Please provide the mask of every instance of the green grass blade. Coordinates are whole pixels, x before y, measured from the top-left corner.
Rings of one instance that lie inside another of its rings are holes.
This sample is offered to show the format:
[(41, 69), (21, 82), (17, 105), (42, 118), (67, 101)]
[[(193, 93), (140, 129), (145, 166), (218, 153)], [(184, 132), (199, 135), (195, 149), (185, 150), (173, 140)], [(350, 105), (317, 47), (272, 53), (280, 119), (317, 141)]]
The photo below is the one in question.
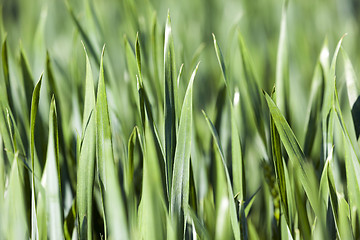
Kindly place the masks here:
[(23, 49), (21, 49), (20, 56), (20, 63), (22, 72), (23, 80), (23, 87), (24, 89), (27, 109), (30, 109), (31, 105), (32, 93), (33, 88), (34, 90), (34, 81), (31, 72), (29, 64), (27, 58)]
[(287, 9), (288, 1), (284, 0), (281, 19), (280, 32), (277, 52), (276, 71), (276, 75), (275, 84), (277, 92), (276, 104), (280, 110), (286, 117), (289, 121), (290, 114), (289, 109), (289, 77), (288, 54), (287, 31)]
[(336, 78), (335, 73), (336, 62), (337, 58), (342, 42), (344, 35), (339, 41), (337, 45), (331, 62), (330, 69), (328, 69), (323, 64), (323, 69), (325, 72), (325, 90), (323, 103), (322, 114), (322, 123), (323, 145), (323, 159), (325, 160), (329, 154), (333, 145), (333, 123), (334, 123), (333, 119), (332, 108), (334, 101), (335, 81)]
[(349, 207), (344, 197), (337, 193), (331, 164), (330, 162), (327, 166), (327, 175), (330, 197), (331, 203), (337, 231), (337, 235), (339, 239), (354, 239), (352, 232), (350, 220), (350, 212)]
[(10, 108), (13, 112), (15, 111), (13, 98), (11, 88), (9, 73), (9, 62), (8, 53), (7, 41), (6, 37), (2, 45), (2, 62), (3, 72), (5, 83), (5, 96), (2, 97), (7, 98)]
[(8, 191), (7, 195), (5, 199), (5, 207), (7, 210), (7, 222), (5, 223), (6, 239), (28, 239), (29, 237), (27, 218), (26, 214), (27, 208), (26, 210), (24, 199), (25, 199), (22, 181), (20, 171), (19, 159), (16, 153), (12, 163), (9, 181)]
[(174, 46), (172, 34), (171, 24), (170, 17), (170, 13), (168, 12), (167, 20), (165, 30), (164, 57), (164, 76), (165, 81), (164, 85), (165, 89), (165, 101), (164, 105), (165, 119), (165, 145), (166, 167), (167, 185), (168, 197), (171, 198), (171, 194), (170, 189), (172, 185), (172, 173), (174, 157), (176, 145), (176, 97), (176, 78), (175, 59)]
[(228, 172), (225, 159), (218, 134), (214, 126), (211, 121), (208, 117), (204, 111), (203, 113), (205, 118), (207, 122), (211, 132), (216, 144), (217, 149), (219, 152), (222, 162), (226, 177), (227, 185), (228, 196), (229, 200), (230, 216), (232, 228), (235, 239), (240, 239), (240, 230), (238, 221), (237, 216), (235, 204), (234, 199), (233, 201), (234, 196), (232, 188), (231, 183), (230, 177)]
[(137, 33), (136, 37), (135, 46), (135, 50), (137, 65), (138, 74), (139, 76), (140, 84), (143, 85), (142, 75), (141, 68), (141, 59), (140, 48), (139, 37), (139, 33)]
[(61, 187), (59, 163), (59, 153), (58, 134), (57, 115), (56, 110), (55, 99), (53, 98), (51, 102), (50, 108), (49, 123), (49, 138), (46, 162), (42, 179), (42, 183), (44, 186), (46, 194), (47, 218), (48, 237), (51, 239), (64, 238), (63, 229), (63, 209), (61, 196)]
[(125, 209), (124, 210), (123, 201), (117, 175), (117, 167), (115, 166), (112, 145), (112, 141), (110, 121), (104, 76), (103, 61), (105, 46), (104, 46), (101, 57), (99, 78), (96, 107), (96, 140), (97, 162), (100, 179), (100, 184), (103, 184), (104, 190), (105, 205), (104, 203), (107, 227), (109, 232), (108, 237), (124, 239), (128, 239), (128, 232)]
[(338, 200), (339, 206), (339, 211), (338, 209), (339, 214), (338, 218), (339, 218), (338, 222), (339, 222), (338, 226), (339, 230), (339, 234), (342, 240), (343, 239), (354, 239), (353, 230), (352, 232), (350, 217), (350, 209), (348, 204), (344, 196), (340, 195)]
[(214, 34), (212, 34), (214, 43), (214, 46), (218, 62), (220, 66), (225, 83), (226, 85), (227, 83), (227, 77), (225, 63), (223, 55), (221, 50), (217, 42), (216, 38)]
[(344, 139), (345, 144), (344, 149), (345, 147), (345, 162), (347, 185), (348, 195), (351, 213), (352, 225), (354, 232), (356, 232), (357, 224), (360, 219), (360, 190), (359, 192), (360, 186), (360, 165), (358, 156), (356, 155), (356, 151), (355, 147), (358, 147), (357, 143), (353, 141), (347, 130), (340, 107), (339, 99), (338, 98), (337, 90), (335, 87), (335, 101), (334, 105), (336, 115), (341, 127)]
[(246, 88), (249, 93), (251, 99), (251, 103), (253, 111), (254, 117), (258, 131), (264, 143), (266, 142), (266, 138), (262, 114), (262, 102), (260, 93), (260, 89), (257, 82), (248, 51), (242, 36), (240, 32), (238, 34), (238, 39), (240, 50), (244, 72)]
[(79, 235), (80, 239), (92, 239), (92, 212), (93, 192), (94, 180), (95, 158), (95, 142), (96, 138), (95, 113), (95, 102), (94, 83), (89, 59), (86, 53), (86, 70), (85, 97), (83, 118), (82, 131), (82, 139), (80, 149), (77, 172), (77, 183), (76, 194)]
[(192, 127), (193, 121), (192, 114), (192, 101), (193, 83), (198, 69), (199, 63), (193, 72), (189, 82), (187, 90), (185, 95), (183, 104), (181, 112), (180, 121), (179, 131), (175, 153), (174, 161), (173, 176), (171, 192), (171, 201), (170, 216), (175, 219), (178, 225), (178, 236), (183, 236), (184, 222), (184, 217), (182, 212), (182, 208), (188, 204), (189, 198), (189, 186), (190, 164), (190, 157), (192, 142)]
[(239, 194), (241, 200), (244, 200), (246, 196), (246, 190), (245, 169), (245, 165), (244, 160), (242, 154), (241, 145), (238, 131), (236, 123), (235, 111), (231, 105), (231, 140), (232, 162), (233, 184), (233, 189), (236, 194)]
[(32, 193), (31, 214), (31, 238), (34, 239), (39, 239), (36, 211), (35, 186), (35, 159), (34, 155), (35, 149), (35, 122), (39, 103), (40, 91), (42, 79), (42, 74), (39, 81), (36, 85), (33, 93), (32, 100), (31, 110), (30, 121), (30, 152), (31, 158), (32, 180), (31, 195)]
[(46, 54), (46, 68), (48, 83), (49, 84), (48, 91), (49, 96), (55, 95), (54, 96), (60, 99), (59, 92), (58, 94), (56, 82), (54, 76), (52, 68), (51, 60), (50, 59), (50, 55), (48, 51)]
[(342, 50), (344, 62), (345, 76), (346, 79), (347, 93), (351, 109), (351, 112), (353, 120), (355, 130), (356, 138), (359, 138), (360, 132), (360, 100), (359, 95), (360, 97), (360, 91), (357, 78), (356, 77), (354, 69), (350, 60), (347, 54), (344, 50)]
[(315, 139), (316, 131), (319, 125), (319, 121), (322, 104), (322, 101), (324, 93), (324, 76), (323, 72), (321, 68), (320, 61), (316, 65), (313, 77), (312, 82), (309, 105), (308, 109), (306, 125), (305, 129), (306, 129), (304, 144), (304, 154), (308, 157), (311, 153), (314, 143)]
[(75, 226), (76, 215), (76, 200), (73, 200), (73, 203), (69, 212), (64, 221), (64, 235), (66, 240), (71, 240), (72, 238), (73, 230)]
[(95, 49), (95, 48), (90, 40), (89, 36), (86, 33), (84, 29), (75, 15), (70, 5), (69, 0), (65, 0), (65, 3), (68, 11), (78, 30), (82, 37), (86, 47), (88, 49), (91, 56), (98, 66), (100, 63), (97, 57), (97, 55)]
[[(152, 135), (156, 150), (158, 162), (159, 164), (162, 182), (164, 187), (162, 189), (164, 190), (165, 194), (165, 199), (166, 201), (170, 201), (167, 194), (167, 181), (166, 166), (165, 153), (162, 145), (160, 139), (159, 135), (153, 115), (152, 108), (146, 90), (143, 85), (142, 87), (139, 82), (138, 80), (138, 88), (140, 103), (140, 112), (144, 130), (145, 128), (146, 118), (147, 115), (147, 118), (149, 122), (149, 126), (151, 130)], [(146, 112), (146, 116), (145, 115), (145, 110)]]
[(281, 140), (288, 154), (290, 159), (300, 170), (300, 181), (306, 193), (312, 207), (314, 211), (320, 215), (318, 211), (319, 209), (317, 188), (313, 184), (310, 180), (308, 174), (305, 169), (305, 156), (293, 132), (278, 108), (268, 94), (264, 92), (265, 97), (272, 117), (278, 132)]
[(197, 235), (200, 239), (210, 239), (209, 236), (209, 235), (205, 227), (201, 222), (199, 218), (197, 217), (195, 212), (191, 209), (189, 205), (187, 205), (183, 207), (185, 216), (190, 219), (193, 223), (194, 224)]
[(137, 105), (138, 107), (139, 101), (138, 94), (137, 90), (136, 81), (137, 68), (136, 59), (132, 48), (127, 37), (125, 35), (124, 39), (125, 49), (125, 55), (127, 70), (129, 74), (130, 82), (130, 87), (132, 94), (133, 100)]
[[(245, 175), (244, 168), (244, 162), (242, 158), (241, 144), (240, 142), (239, 135), (237, 127), (236, 118), (233, 105), (231, 99), (231, 93), (227, 77), (226, 70), (226, 66), (222, 52), (217, 42), (215, 35), (213, 34), (214, 47), (219, 65), (221, 69), (225, 85), (228, 92), (228, 98), (230, 103), (231, 119), (231, 142), (232, 160), (233, 178), (234, 192), (239, 196), (241, 201), (244, 200), (246, 193)], [(221, 109), (223, 106), (223, 104), (220, 104)]]
[[(162, 190), (163, 184), (162, 186), (161, 174), (158, 161), (156, 160), (157, 156), (155, 144), (149, 125), (149, 121), (146, 121), (145, 126), (145, 149), (144, 157), (142, 195), (139, 211), (139, 216), (141, 236), (142, 238), (155, 239), (165, 239), (166, 233), (165, 225), (166, 219), (166, 207), (164, 203), (164, 193)], [(168, 220), (168, 224), (167, 228), (171, 228)]]
[[(277, 129), (275, 125), (273, 117), (270, 117), (271, 141), (271, 147), (273, 164), (274, 166), (277, 179), (277, 183), (279, 187), (281, 203), (282, 203), (282, 209), (285, 215), (285, 218), (288, 225), (291, 230), (292, 228), (292, 220), (289, 215), (289, 209), (287, 196), (286, 181), (282, 156), (280, 137)], [(274, 89), (272, 94), (272, 98), (275, 102), (277, 98), (275, 94), (275, 89)]]

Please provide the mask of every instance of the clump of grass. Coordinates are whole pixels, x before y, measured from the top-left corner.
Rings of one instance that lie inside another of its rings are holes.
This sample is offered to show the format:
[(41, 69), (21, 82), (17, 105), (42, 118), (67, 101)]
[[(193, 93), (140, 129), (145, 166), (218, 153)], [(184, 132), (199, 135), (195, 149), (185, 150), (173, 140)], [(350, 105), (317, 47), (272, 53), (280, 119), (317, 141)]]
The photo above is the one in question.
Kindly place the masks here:
[[(356, 51), (344, 43), (346, 38), (331, 35), (344, 30), (335, 27), (321, 46), (324, 37), (315, 31), (312, 42), (292, 46), (306, 34), (307, 28), (316, 29), (305, 20), (300, 24), (292, 14), (292, 3), (304, 11), (308, 3), (268, 1), (261, 10), (262, 17), (247, 15), (257, 7), (249, 1), (238, 7), (233, 0), (222, 2), (210, 1), (207, 9), (200, 8), (193, 2), (176, 3), (179, 8), (189, 8), (181, 17), (177, 11), (171, 12), (176, 20), (172, 22), (163, 1), (143, 1), (141, 5), (131, 0), (103, 4), (92, 1), (31, 4), (20, 0), (13, 3), (4, 2), (0, 25), (1, 54), (0, 107), (0, 239), (191, 239), (287, 239), (360, 239), (360, 231), (359, 92), (355, 64), (346, 52)], [(231, 12), (230, 6), (244, 10), (244, 16), (231, 27), (223, 29), (221, 9)], [(203, 16), (211, 31), (198, 25), (195, 16)], [(333, 5), (321, 4), (315, 11), (333, 11)], [(329, 42), (338, 40), (330, 62)], [(253, 20), (266, 29), (243, 27)], [(30, 8), (27, 14), (21, 10), (19, 16), (7, 10)], [(266, 59), (261, 60), (265, 50), (256, 46), (259, 42), (267, 46)], [(16, 43), (17, 29), (21, 29), (21, 45)], [(276, 38), (265, 32), (269, 29), (276, 30)], [(39, 19), (31, 16), (37, 12), (43, 13)], [(347, 14), (340, 12), (342, 19), (351, 19)], [(53, 42), (60, 45), (63, 52), (54, 47)], [(313, 57), (313, 64), (308, 64), (308, 55)], [(280, 11), (279, 20), (273, 17)], [(29, 29), (20, 27), (25, 22)], [(268, 13), (271, 6), (275, 13)], [(305, 64), (300, 68), (297, 61)]]

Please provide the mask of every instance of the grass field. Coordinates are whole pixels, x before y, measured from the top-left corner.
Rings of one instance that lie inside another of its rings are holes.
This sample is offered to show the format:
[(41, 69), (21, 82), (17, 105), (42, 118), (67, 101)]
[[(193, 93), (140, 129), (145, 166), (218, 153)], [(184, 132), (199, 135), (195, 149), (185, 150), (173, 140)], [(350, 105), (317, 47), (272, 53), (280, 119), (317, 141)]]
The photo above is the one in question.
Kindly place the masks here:
[(148, 0), (97, 1), (93, 0), (0, 0), (0, 33), (1, 50), (0, 71), (0, 239), (273, 239), (360, 239), (360, 85), (358, 81), (360, 61), (360, 4), (355, 0), (280, 1), (276, 0), (191, 0), (176, 1)]

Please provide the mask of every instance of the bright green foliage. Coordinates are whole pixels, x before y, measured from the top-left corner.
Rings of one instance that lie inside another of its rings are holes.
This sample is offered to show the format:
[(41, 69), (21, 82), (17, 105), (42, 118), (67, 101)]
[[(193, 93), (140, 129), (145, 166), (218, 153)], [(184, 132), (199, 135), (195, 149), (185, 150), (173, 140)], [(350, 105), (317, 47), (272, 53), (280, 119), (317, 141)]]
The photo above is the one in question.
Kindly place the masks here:
[(188, 0), (178, 1), (148, 0), (66, 1), (14, 0), (0, 3), (0, 239), (276, 239), (360, 239), (360, 86), (359, 82), (360, 50), (358, 46), (360, 9), (355, 0), (312, 1), (244, 0)]

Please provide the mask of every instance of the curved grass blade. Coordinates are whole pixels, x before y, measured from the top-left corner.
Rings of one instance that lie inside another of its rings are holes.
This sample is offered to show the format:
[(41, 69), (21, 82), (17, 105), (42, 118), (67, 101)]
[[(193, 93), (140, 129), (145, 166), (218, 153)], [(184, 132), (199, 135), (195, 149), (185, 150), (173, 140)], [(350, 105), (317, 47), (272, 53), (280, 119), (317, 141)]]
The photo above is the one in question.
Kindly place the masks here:
[(42, 81), (42, 77), (43, 75), (42, 74), (39, 81), (36, 85), (33, 93), (32, 100), (31, 110), (30, 121), (30, 149), (32, 172), (32, 182), (31, 193), (32, 197), (31, 210), (31, 238), (34, 239), (39, 239), (39, 234), (38, 229), (36, 212), (35, 183), (35, 159), (34, 155), (35, 151), (35, 122), (39, 103), (40, 91)]
[(76, 216), (76, 200), (74, 199), (70, 210), (64, 221), (64, 235), (66, 240), (71, 240), (72, 238), (73, 230), (75, 226)]
[(338, 226), (339, 230), (339, 234), (342, 240), (343, 239), (355, 239), (351, 226), (350, 215), (350, 209), (348, 204), (344, 196), (340, 195), (338, 198), (338, 202), (339, 206), (338, 205), (339, 211), (338, 209), (339, 214), (338, 218), (339, 218), (338, 222), (339, 222)]
[(184, 205), (183, 210), (184, 208), (184, 214), (186, 217), (187, 218), (193, 222), (197, 235), (200, 239), (210, 239), (209, 235), (205, 227), (201, 222), (199, 218), (197, 217), (195, 212), (193, 211), (189, 205)]
[[(284, 212), (286, 221), (290, 229), (292, 229), (292, 220), (289, 215), (289, 206), (287, 196), (286, 181), (283, 162), (282, 157), (280, 137), (277, 129), (275, 125), (273, 117), (271, 115), (270, 119), (271, 139), (271, 144), (272, 158), (274, 166), (280, 193), (281, 202), (282, 204), (282, 208)], [(272, 98), (275, 102), (277, 98), (275, 93), (275, 89), (274, 87), (272, 94)]]
[(226, 176), (228, 196), (229, 200), (230, 216), (232, 228), (235, 239), (240, 239), (240, 230), (237, 216), (235, 203), (233, 199), (234, 197), (233, 191), (232, 189), (230, 177), (227, 168), (225, 159), (218, 134), (213, 124), (204, 111), (203, 110), (203, 114), (207, 122), (211, 132), (216, 144), (217, 149), (219, 152), (221, 158), (225, 173)]
[(175, 59), (174, 46), (172, 34), (171, 24), (170, 17), (170, 13), (168, 12), (167, 20), (165, 30), (164, 57), (164, 74), (165, 82), (164, 86), (165, 98), (164, 108), (165, 116), (165, 146), (166, 166), (167, 186), (167, 190), (169, 199), (171, 198), (171, 194), (170, 189), (172, 185), (172, 171), (175, 152), (176, 144), (176, 120), (177, 122), (176, 113), (176, 102), (175, 102), (177, 98), (176, 93), (176, 78)]
[(34, 90), (34, 81), (31, 72), (29, 64), (27, 58), (23, 49), (21, 47), (20, 58), (20, 62), (23, 78), (23, 82), (22, 82), (25, 93), (27, 110), (28, 108), (29, 110), (31, 106), (32, 92), (33, 88)]
[(330, 153), (331, 149), (333, 145), (333, 128), (334, 124), (332, 111), (332, 107), (334, 103), (334, 93), (336, 85), (335, 82), (336, 77), (335, 74), (335, 70), (338, 53), (340, 49), (344, 35), (339, 41), (337, 45), (331, 62), (330, 69), (327, 69), (326, 66), (322, 66), (325, 72), (325, 88), (323, 104), (322, 109), (322, 118), (323, 150), (323, 159), (325, 160)]
[(91, 41), (90, 40), (89, 36), (88, 36), (75, 15), (70, 5), (69, 0), (65, 0), (65, 3), (68, 11), (77, 28), (80, 33), (87, 48), (88, 49), (91, 56), (98, 66), (100, 63), (97, 57), (97, 55), (94, 47)]
[(140, 84), (143, 85), (142, 75), (141, 68), (141, 59), (140, 48), (139, 37), (139, 33), (137, 33), (136, 37), (135, 46), (135, 50), (137, 65), (138, 74), (139, 76)]
[(226, 70), (226, 66), (222, 52), (217, 42), (215, 35), (213, 34), (214, 47), (217, 57), (218, 62), (221, 69), (225, 84), (225, 86), (228, 92), (228, 99), (230, 103), (231, 117), (231, 144), (232, 158), (233, 180), (234, 190), (240, 198), (240, 201), (244, 200), (246, 193), (245, 175), (244, 168), (244, 162), (242, 158), (241, 144), (240, 141), (236, 122), (236, 118), (233, 105), (231, 99), (231, 93), (227, 77)]
[(251, 98), (251, 102), (254, 116), (257, 128), (262, 139), (265, 144), (266, 142), (266, 138), (264, 125), (262, 115), (262, 103), (260, 95), (260, 89), (257, 82), (248, 51), (246, 47), (242, 36), (240, 32), (238, 34), (238, 38), (240, 50), (244, 72), (245, 78), (246, 88)]
[(349, 207), (346, 201), (343, 196), (339, 195), (336, 190), (334, 178), (333, 173), (333, 171), (330, 162), (327, 166), (327, 175), (330, 197), (331, 203), (337, 231), (338, 237), (340, 239), (354, 239), (352, 232), (350, 220), (350, 212)]
[(130, 81), (130, 86), (132, 93), (133, 100), (134, 100), (138, 107), (139, 101), (136, 84), (136, 78), (135, 78), (137, 71), (136, 59), (132, 48), (127, 37), (125, 36), (124, 35), (125, 54), (127, 70), (129, 73)]
[(226, 85), (227, 83), (227, 77), (225, 64), (223, 55), (221, 50), (217, 42), (216, 38), (214, 34), (212, 34), (214, 43), (214, 46), (218, 62), (220, 66), (225, 83)]
[(49, 139), (46, 162), (42, 179), (42, 184), (45, 188), (47, 212), (47, 226), (48, 230), (47, 233), (49, 238), (51, 239), (64, 238), (63, 229), (63, 212), (61, 196), (61, 187), (59, 161), (59, 152), (58, 133), (57, 116), (56, 109), (55, 100), (56, 99), (52, 98), (50, 107), (49, 124)]
[(324, 73), (321, 67), (320, 62), (318, 62), (315, 68), (314, 74), (312, 80), (310, 99), (309, 104), (306, 125), (305, 129), (306, 129), (304, 144), (304, 154), (308, 157), (311, 153), (314, 143), (317, 128), (319, 124), (319, 116), (321, 111), (322, 103), (324, 92)]
[(155, 150), (156, 149), (154, 139), (148, 124), (152, 124), (146, 121), (145, 126), (145, 133), (144, 158), (142, 196), (139, 209), (140, 217), (139, 215), (140, 225), (141, 237), (151, 239), (165, 239), (166, 233), (165, 225), (170, 230), (171, 225), (167, 219), (166, 207), (164, 203), (164, 193), (162, 190), (163, 184), (162, 186), (161, 174), (158, 161), (156, 159), (157, 154)]
[(293, 132), (278, 108), (270, 97), (266, 92), (263, 92), (265, 96), (270, 112), (272, 118), (279, 134), (281, 140), (288, 154), (290, 159), (294, 164), (294, 165), (300, 169), (300, 181), (306, 193), (312, 207), (315, 212), (320, 215), (317, 211), (321, 210), (320, 209), (318, 201), (317, 187), (313, 185), (306, 171), (305, 166), (305, 156)]
[(105, 220), (109, 233), (107, 237), (124, 239), (128, 239), (128, 231), (125, 210), (123, 205), (123, 201), (117, 175), (117, 168), (114, 163), (114, 159), (112, 145), (112, 141), (110, 121), (109, 115), (104, 76), (103, 61), (105, 46), (104, 46), (101, 57), (99, 81), (97, 94), (96, 111), (96, 141), (97, 163), (100, 180), (100, 184), (104, 185), (102, 191), (104, 196)]
[(85, 49), (86, 59), (86, 70), (85, 97), (82, 130), (82, 140), (80, 146), (80, 151), (77, 172), (77, 184), (76, 193), (77, 209), (79, 232), (80, 239), (92, 239), (92, 215), (93, 192), (94, 180), (95, 158), (95, 141), (96, 137), (95, 114), (95, 98), (93, 77), (89, 59)]
[[(141, 142), (141, 138), (138, 127), (135, 126), (130, 136), (128, 143), (128, 158), (125, 162), (124, 177), (124, 188), (126, 196), (127, 204), (129, 227), (132, 235), (137, 232), (138, 222), (138, 211), (137, 207), (139, 202), (138, 197), (136, 194), (136, 183), (141, 181), (134, 179), (134, 174), (136, 161), (136, 157), (140, 159), (137, 161), (142, 161), (143, 152), (143, 148)], [(137, 156), (136, 152), (140, 151)], [(138, 144), (139, 148), (135, 148)], [(140, 178), (142, 181), (142, 175)]]
[(336, 115), (342, 129), (343, 136), (346, 144), (344, 145), (346, 155), (345, 158), (345, 162), (347, 185), (348, 195), (350, 206), (350, 211), (352, 222), (352, 226), (354, 231), (356, 232), (357, 224), (360, 219), (360, 165), (358, 156), (356, 154), (356, 150), (357, 144), (353, 142), (351, 137), (349, 134), (342, 115), (336, 87), (334, 87), (335, 91), (335, 101), (334, 105)]
[(347, 54), (344, 50), (342, 50), (344, 62), (345, 74), (346, 82), (348, 97), (351, 109), (351, 112), (353, 120), (355, 131), (356, 137), (358, 140), (360, 133), (360, 90), (358, 85), (358, 81), (355, 74), (352, 64)]
[[(148, 120), (156, 150), (157, 156), (158, 161), (160, 169), (162, 182), (163, 184), (163, 189), (165, 193), (165, 198), (166, 202), (170, 201), (167, 194), (167, 183), (166, 164), (165, 155), (162, 144), (161, 143), (159, 135), (153, 116), (152, 108), (145, 88), (140, 83), (138, 79), (138, 88), (140, 103), (140, 111), (143, 127), (145, 133), (145, 131), (146, 116)], [(146, 110), (146, 115), (145, 117), (145, 112)]]
[(13, 99), (10, 82), (9, 71), (9, 63), (8, 54), (7, 39), (5, 36), (5, 39), (2, 45), (2, 60), (3, 72), (5, 83), (5, 94), (4, 98), (6, 97), (8, 101), (10, 109), (14, 112), (15, 112), (14, 104)]
[(192, 142), (192, 126), (193, 122), (192, 113), (192, 97), (193, 83), (198, 69), (199, 63), (193, 72), (185, 95), (180, 118), (179, 133), (178, 135), (174, 161), (173, 177), (171, 191), (171, 201), (170, 216), (177, 222), (178, 226), (178, 230), (177, 234), (181, 239), (183, 235), (184, 223), (184, 217), (183, 213), (181, 209), (188, 204), (189, 198), (189, 186), (190, 164), (190, 158)]
[(28, 239), (29, 237), (25, 204), (24, 199), (25, 199), (23, 187), (21, 178), (20, 167), (19, 162), (18, 155), (16, 153), (12, 163), (9, 181), (8, 192), (5, 199), (5, 207), (7, 210), (7, 220), (5, 229), (6, 233), (6, 239)]

